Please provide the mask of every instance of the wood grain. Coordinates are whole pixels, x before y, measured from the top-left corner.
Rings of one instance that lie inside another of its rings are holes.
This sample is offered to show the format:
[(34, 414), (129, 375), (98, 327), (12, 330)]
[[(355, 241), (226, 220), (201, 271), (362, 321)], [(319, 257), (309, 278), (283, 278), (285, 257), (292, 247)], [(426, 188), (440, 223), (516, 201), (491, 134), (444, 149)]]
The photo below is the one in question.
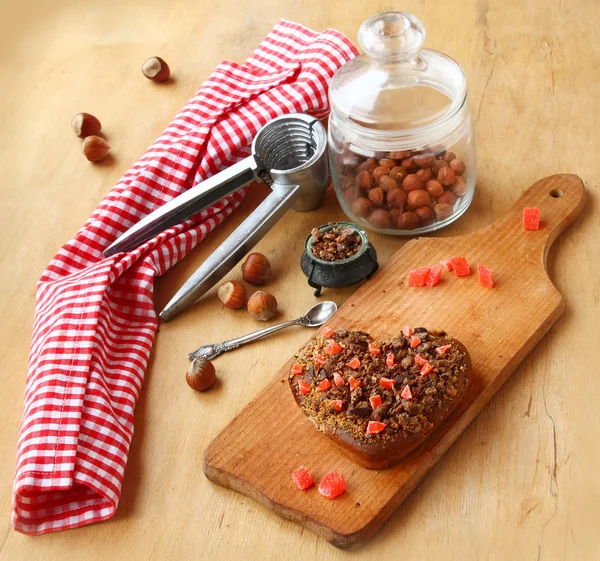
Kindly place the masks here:
[[(36, 281), (59, 247), (70, 239), (108, 191), (160, 133), (222, 59), (243, 62), (280, 16), (316, 29), (335, 28), (354, 40), (362, 20), (393, 5), (388, 2), (352, 0), (263, 0), (251, 3), (180, 0), (161, 2), (54, 0), (3, 2), (0, 20), (0, 123), (0, 221), (0, 367), (3, 382), (0, 407), (0, 558), (10, 560), (260, 559), (337, 561), (349, 557), (315, 534), (260, 507), (252, 499), (210, 483), (202, 473), (202, 455), (211, 441), (272, 377), (273, 372), (308, 338), (306, 331), (290, 329), (271, 339), (224, 355), (215, 362), (221, 384), (202, 396), (185, 386), (186, 353), (204, 343), (218, 341), (256, 329), (258, 324), (243, 312), (225, 311), (213, 294), (177, 320), (161, 326), (135, 414), (135, 432), (118, 511), (114, 521), (33, 539), (11, 531), (10, 501), (34, 307)], [(550, 0), (460, 0), (448, 1), (406, 0), (400, 7), (422, 18), (427, 30), (426, 46), (446, 52), (462, 64), (467, 77), (478, 145), (477, 191), (471, 208), (459, 221), (435, 235), (445, 237), (479, 231), (507, 212), (528, 184), (553, 173), (577, 173), (586, 185), (588, 201), (580, 219), (556, 241), (548, 259), (549, 275), (565, 299), (565, 312), (371, 543), (354, 554), (361, 559), (396, 559), (407, 552), (415, 560), (554, 560), (597, 561), (600, 514), (600, 450), (596, 428), (600, 423), (597, 351), (600, 297), (598, 194), (600, 129), (596, 117), (600, 112), (598, 2)], [(316, 301), (299, 267), (301, 243), (312, 226), (345, 218), (331, 190), (322, 209), (303, 215), (290, 212), (256, 247), (273, 262), (275, 278), (268, 286), (282, 306), (279, 320), (298, 316)], [(155, 301), (159, 310), (198, 266), (267, 193), (253, 186), (243, 207), (181, 263), (157, 282)], [(100, 165), (89, 164), (80, 153), (81, 142), (70, 130), (70, 118), (81, 110), (99, 116), (112, 149), (112, 159)], [(139, 71), (143, 61), (154, 54), (170, 64), (174, 81), (161, 85), (146, 80)], [(372, 234), (382, 266), (406, 240)], [(322, 293), (342, 305), (357, 289), (351, 287)]]
[[(285, 364), (276, 376), (209, 446), (204, 456), (204, 472), (212, 481), (242, 492), (270, 507), (279, 514), (303, 524), (340, 548), (351, 549), (362, 545), (373, 536), (502, 385), (563, 312), (565, 303), (546, 273), (546, 257), (551, 244), (579, 215), (584, 207), (585, 193), (581, 180), (575, 175), (556, 175), (539, 181), (528, 189), (507, 214), (482, 231), (451, 238), (417, 238), (407, 244), (344, 304), (328, 323), (328, 327), (364, 330), (378, 339), (390, 339), (405, 325), (445, 331), (465, 344), (471, 356), (473, 371), (466, 395), (454, 411), (421, 447), (395, 467), (385, 470), (368, 470), (357, 465), (326, 437), (318, 433), (296, 405), (286, 381), (294, 358)], [(317, 477), (335, 468), (347, 477), (348, 492), (330, 505), (314, 490), (301, 494), (291, 481), (290, 474), (298, 465), (306, 465)], [(404, 280), (410, 268), (435, 264), (454, 255), (466, 256), (474, 270), (470, 277), (460, 278), (446, 272), (440, 284), (433, 289), (407, 287)], [(541, 207), (542, 222), (539, 231), (525, 231), (522, 226), (523, 207)], [(493, 271), (496, 284), (494, 289), (483, 289), (476, 277), (476, 263), (484, 264)]]

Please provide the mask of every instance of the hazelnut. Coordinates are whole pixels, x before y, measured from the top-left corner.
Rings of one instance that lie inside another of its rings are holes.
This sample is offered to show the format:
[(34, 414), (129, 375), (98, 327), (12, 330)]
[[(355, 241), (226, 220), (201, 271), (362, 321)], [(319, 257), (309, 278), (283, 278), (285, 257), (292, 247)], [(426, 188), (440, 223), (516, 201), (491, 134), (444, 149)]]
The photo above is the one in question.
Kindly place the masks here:
[(426, 184), (429, 180), (433, 179), (433, 174), (431, 170), (427, 168), (423, 169), (419, 169), (416, 173), (416, 175), (420, 177), (423, 181)]
[(362, 170), (357, 174), (356, 179), (358, 187), (366, 191), (372, 188), (372, 178), (370, 172), (366, 170)]
[(443, 220), (449, 217), (453, 214), (453, 206), (445, 203), (439, 203), (435, 205), (434, 210), (437, 220)]
[(225, 306), (229, 308), (236, 309), (242, 308), (246, 304), (247, 298), (246, 290), (243, 284), (235, 280), (224, 282), (218, 289), (218, 297)]
[(408, 172), (413, 173), (418, 170), (418, 166), (414, 163), (414, 159), (410, 157), (406, 158), (401, 161), (401, 166), (405, 168)]
[(396, 163), (394, 159), (389, 158), (379, 159), (379, 165), (381, 166), (385, 166), (391, 169), (396, 166)]
[(272, 318), (276, 314), (278, 305), (274, 296), (268, 292), (258, 291), (250, 296), (247, 305), (248, 312), (256, 319), (262, 321), (266, 321)]
[(357, 168), (359, 172), (363, 171), (367, 171), (370, 173), (374, 171), (374, 170), (377, 166), (377, 162), (372, 158), (368, 158), (368, 159), (361, 163)]
[(423, 181), (418, 175), (414, 174), (410, 174), (405, 177), (402, 183), (402, 187), (407, 191), (422, 190), (424, 185)]
[(391, 227), (392, 223), (390, 215), (386, 210), (380, 209), (375, 209), (369, 217), (370, 222), (376, 227), (386, 229)]
[(408, 207), (414, 209), (420, 207), (429, 205), (431, 201), (429, 194), (424, 190), (416, 190), (408, 192), (407, 203)]
[(359, 197), (352, 204), (352, 213), (359, 217), (366, 217), (371, 209), (372, 205), (371, 201), (363, 197)]
[(103, 160), (107, 155), (110, 149), (110, 147), (104, 139), (98, 136), (92, 135), (87, 137), (83, 140), (82, 147), (82, 151), (87, 159), (92, 162), (98, 162)]
[(383, 176), (389, 175), (390, 171), (391, 168), (387, 166), (381, 165), (380, 165), (373, 171), (372, 176), (374, 182), (378, 182), (379, 178)]
[(215, 369), (212, 363), (203, 357), (199, 357), (194, 359), (190, 365), (186, 374), (186, 381), (189, 387), (197, 391), (204, 391), (214, 386), (216, 379)]
[(437, 177), (437, 180), (441, 182), (443, 185), (447, 186), (452, 185), (455, 181), (456, 177), (455, 173), (453, 169), (449, 167), (444, 167), (439, 170)]
[(420, 168), (426, 168), (430, 167), (433, 162), (435, 158), (432, 154), (421, 154), (414, 156), (413, 160), (416, 165)]
[(390, 173), (390, 177), (396, 181), (396, 182), (401, 183), (403, 180), (408, 174), (408, 173), (405, 168), (404, 168), (400, 166), (396, 166), (391, 169)]
[(382, 176), (379, 180), (379, 187), (381, 187), (386, 192), (397, 187), (397, 183), (394, 179), (389, 176)]
[(405, 212), (401, 214), (396, 223), (398, 228), (406, 230), (413, 230), (418, 226), (419, 222), (418, 216), (412, 212)]
[(437, 203), (443, 203), (448, 204), (452, 206), (456, 203), (456, 198), (451, 191), (445, 191), (442, 195), (438, 196), (437, 201)]
[(415, 209), (414, 212), (417, 216), (419, 220), (419, 226), (427, 226), (433, 222), (434, 214), (433, 210), (427, 206), (423, 206)]
[(394, 151), (390, 152), (389, 157), (390, 159), (399, 160), (403, 160), (410, 157), (410, 151)]
[(374, 188), (369, 191), (368, 195), (369, 199), (373, 204), (374, 206), (379, 207), (383, 205), (385, 198), (384, 191), (380, 188)]
[(390, 217), (392, 222), (392, 226), (397, 224), (398, 221), (403, 211), (401, 208), (391, 208), (389, 211)]
[(387, 193), (387, 204), (392, 207), (402, 208), (405, 202), (407, 197), (407, 193), (402, 189), (396, 187)]
[(98, 135), (101, 129), (101, 124), (99, 120), (91, 114), (83, 112), (84, 113), (79, 113), (74, 116), (71, 121), (71, 125), (75, 133), (78, 137), (83, 138), (93, 135)]
[(444, 191), (443, 185), (437, 180), (433, 179), (426, 183), (426, 189), (430, 196), (435, 197), (439, 197)]
[(440, 159), (433, 161), (431, 168), (434, 176), (437, 176), (438, 173), (441, 168), (449, 166), (448, 165), (448, 164), (445, 160), (441, 159)]
[(142, 71), (145, 77), (156, 82), (164, 82), (170, 77), (170, 69), (166, 62), (161, 57), (150, 57), (142, 64)]
[(456, 175), (459, 176), (463, 175), (465, 171), (466, 167), (464, 161), (463, 161), (459, 159), (455, 159), (451, 161), (450, 160), (449, 167), (452, 168)]
[(265, 283), (269, 277), (271, 272), (271, 265), (268, 259), (263, 255), (259, 253), (251, 253), (242, 265), (242, 271), (243, 279), (248, 283), (254, 285), (261, 285)]
[(450, 188), (453, 194), (457, 197), (462, 197), (466, 194), (467, 190), (467, 185), (462, 176), (457, 176), (455, 182)]
[(457, 158), (454, 152), (446, 152), (443, 157), (442, 159), (448, 163)]

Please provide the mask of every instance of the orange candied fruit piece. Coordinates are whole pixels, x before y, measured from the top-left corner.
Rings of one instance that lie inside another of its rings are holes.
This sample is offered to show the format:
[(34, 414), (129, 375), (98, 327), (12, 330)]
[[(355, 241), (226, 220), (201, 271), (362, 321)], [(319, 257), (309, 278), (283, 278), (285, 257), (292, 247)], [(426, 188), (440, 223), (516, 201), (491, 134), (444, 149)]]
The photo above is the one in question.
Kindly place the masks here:
[(423, 376), (428, 375), (433, 369), (432, 365), (430, 363), (426, 362), (427, 363), (423, 365), (420, 371), (420, 375)]
[(478, 263), (478, 275), (480, 284), (485, 287), (490, 288), (494, 288), (495, 284), (493, 279), (491, 270), (484, 266)]
[(451, 257), (451, 261), (455, 274), (460, 277), (465, 276), (469, 276), (471, 273), (471, 269), (467, 260), (464, 256)]
[(538, 230), (540, 225), (540, 208), (533, 207), (525, 207), (523, 210), (523, 228), (526, 230)]
[(451, 348), (451, 345), (447, 344), (449, 345), (445, 345), (438, 347), (435, 349), (438, 356), (444, 356), (447, 351)]
[(421, 267), (416, 269), (410, 270), (407, 276), (407, 286), (412, 287), (421, 287), (425, 285), (427, 277), (430, 271), (430, 267)]
[(342, 411), (343, 407), (343, 401), (341, 400), (332, 400), (331, 403), (332, 407), (338, 411)]
[(407, 326), (405, 326), (402, 330), (402, 332), (405, 337), (409, 337), (413, 334), (413, 330), (411, 327)]
[(427, 360), (419, 354), (416, 354), (414, 358), (416, 364), (420, 366), (427, 364)]
[(321, 391), (325, 391), (331, 388), (331, 382), (326, 378), (320, 382), (317, 387), (318, 390)]
[(358, 357), (354, 357), (347, 365), (351, 368), (356, 370), (356, 369), (360, 368), (361, 364), (360, 359), (359, 361)]
[(453, 268), (451, 258), (447, 258), (449, 259), (443, 260), (441, 262), (442, 266), (448, 270), (450, 272), (454, 271), (453, 270)]
[(367, 434), (377, 434), (381, 432), (386, 428), (387, 424), (385, 423), (374, 421), (369, 421), (368, 425), (366, 430)]
[(294, 364), (291, 369), (291, 373), (294, 377), (303, 373), (303, 367), (302, 365), (297, 363), (298, 364)]
[(395, 382), (395, 380), (390, 378), (382, 377), (380, 380), (380, 384), (383, 388), (390, 389), (394, 386)]
[(376, 395), (369, 398), (370, 403), (372, 408), (375, 409), (381, 405), (382, 404), (382, 400), (380, 395)]
[(330, 338), (334, 335), (334, 331), (333, 329), (329, 327), (325, 327), (322, 334), (324, 338)]
[(390, 352), (386, 355), (386, 365), (389, 367), (393, 366), (395, 363), (395, 357), (394, 353)]
[(369, 343), (368, 348), (369, 352), (374, 355), (376, 355), (380, 354), (381, 350), (380, 349), (377, 345), (373, 343)]
[(442, 269), (439, 265), (434, 265), (436, 266), (432, 267), (426, 279), (426, 283), (425, 284), (429, 287), (433, 287), (437, 285), (441, 279)]
[(334, 382), (336, 386), (337, 387), (339, 387), (346, 384), (343, 378), (338, 372), (334, 372), (333, 374)]
[(304, 380), (300, 380), (298, 383), (298, 389), (300, 394), (305, 395), (309, 393), (310, 393), (311, 389), (308, 383)]
[(353, 377), (349, 377), (348, 381), (350, 386), (351, 390), (353, 390), (361, 386), (361, 381)]
[(336, 471), (332, 470), (323, 477), (318, 487), (319, 492), (325, 497), (331, 500), (344, 493), (346, 486), (346, 482), (344, 477)]
[(326, 355), (322, 354), (319, 354), (314, 357), (315, 362), (322, 366), (326, 363), (327, 359)]
[(334, 355), (337, 354), (342, 351), (342, 347), (335, 341), (332, 340), (324, 351), (330, 355)]
[(410, 388), (407, 384), (402, 391), (401, 393), (401, 397), (404, 399), (409, 400), (413, 398)]
[(292, 472), (292, 479), (295, 485), (301, 490), (305, 490), (311, 487), (314, 483), (312, 476), (308, 470), (305, 466), (301, 466)]
[(415, 348), (419, 346), (420, 345), (422, 341), (421, 340), (418, 336), (412, 336), (409, 343), (411, 348)]

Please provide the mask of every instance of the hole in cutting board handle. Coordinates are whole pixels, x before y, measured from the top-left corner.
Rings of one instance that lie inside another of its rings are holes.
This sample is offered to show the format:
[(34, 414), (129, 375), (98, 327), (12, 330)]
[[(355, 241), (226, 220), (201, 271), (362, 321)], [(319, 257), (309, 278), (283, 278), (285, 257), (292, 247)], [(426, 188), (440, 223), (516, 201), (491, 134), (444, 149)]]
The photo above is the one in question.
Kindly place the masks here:
[(554, 198), (558, 198), (562, 196), (563, 194), (562, 190), (558, 189), (554, 189), (549, 192), (550, 196)]

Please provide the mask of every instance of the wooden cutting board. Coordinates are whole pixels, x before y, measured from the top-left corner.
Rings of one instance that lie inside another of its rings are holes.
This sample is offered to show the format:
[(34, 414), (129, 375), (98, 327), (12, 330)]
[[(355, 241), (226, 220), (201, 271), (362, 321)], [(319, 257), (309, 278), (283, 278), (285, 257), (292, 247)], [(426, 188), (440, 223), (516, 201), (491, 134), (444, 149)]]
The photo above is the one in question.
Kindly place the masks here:
[[(204, 473), (212, 481), (245, 494), (284, 517), (302, 524), (338, 547), (348, 549), (358, 547), (375, 534), (480, 411), (563, 312), (563, 299), (547, 276), (546, 258), (553, 241), (580, 215), (586, 195), (581, 180), (575, 175), (556, 175), (541, 180), (529, 188), (506, 215), (479, 232), (452, 238), (417, 238), (408, 243), (345, 303), (327, 325), (365, 330), (376, 338), (390, 338), (404, 325), (445, 330), (463, 342), (470, 351), (473, 364), (471, 384), (462, 402), (446, 421), (415, 451), (400, 464), (388, 470), (375, 471), (362, 468), (347, 458), (336, 444), (316, 430), (296, 405), (286, 381), (293, 357), (282, 366), (274, 379), (211, 443), (204, 455)], [(473, 268), (471, 277), (461, 278), (445, 271), (439, 284), (433, 288), (410, 288), (404, 285), (406, 274), (412, 268), (432, 265), (454, 255), (465, 255)], [(290, 473), (301, 464), (308, 466), (317, 482), (328, 471), (335, 468), (347, 478), (347, 492), (333, 501), (327, 501), (314, 487), (305, 492), (299, 491), (291, 481)], [(535, 232), (522, 229), (523, 207), (541, 207), (541, 228)], [(489, 290), (479, 285), (476, 269), (478, 262), (493, 270), (496, 287)]]

